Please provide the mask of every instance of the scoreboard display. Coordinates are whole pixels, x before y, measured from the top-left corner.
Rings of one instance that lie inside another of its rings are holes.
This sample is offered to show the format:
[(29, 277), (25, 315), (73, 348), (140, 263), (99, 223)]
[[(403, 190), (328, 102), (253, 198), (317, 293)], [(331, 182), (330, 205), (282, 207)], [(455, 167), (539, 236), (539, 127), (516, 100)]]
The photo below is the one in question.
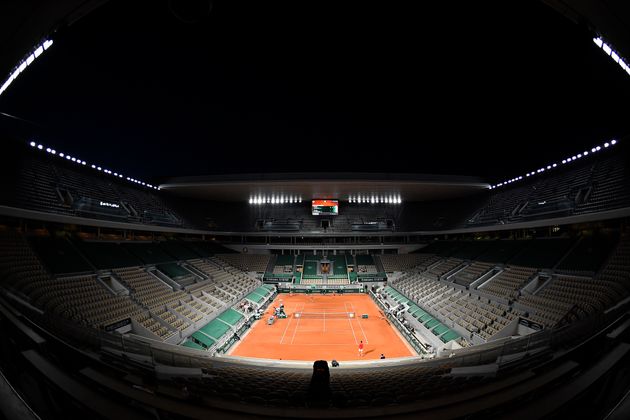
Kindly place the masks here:
[(316, 200), (312, 200), (312, 215), (318, 216), (319, 215), (338, 215), (338, 200), (318, 199)]

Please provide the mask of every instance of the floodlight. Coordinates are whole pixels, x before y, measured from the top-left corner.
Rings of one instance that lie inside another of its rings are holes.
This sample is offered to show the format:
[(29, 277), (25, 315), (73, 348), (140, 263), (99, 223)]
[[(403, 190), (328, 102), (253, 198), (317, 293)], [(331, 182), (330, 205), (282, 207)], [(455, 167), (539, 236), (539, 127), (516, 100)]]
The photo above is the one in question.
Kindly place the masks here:
[(35, 59), (34, 54), (30, 54), (26, 60), (26, 65), (30, 65), (34, 60)]
[(60, 152), (59, 155), (62, 159), (65, 155), (63, 154), (65, 153)]
[(20, 73), (25, 70), (26, 66), (27, 66), (26, 62), (22, 62), (19, 66), (18, 69)]
[(596, 148), (597, 151), (600, 151), (601, 149), (600, 145), (599, 147), (598, 145)]
[(555, 168), (556, 166), (557, 168), (557, 164), (555, 163), (551, 166)]
[(584, 151), (583, 154), (583, 156), (586, 156), (590, 153), (588, 151)]
[(56, 150), (55, 149), (51, 149), (51, 154), (56, 155)]
[(618, 142), (616, 140), (611, 140), (611, 145), (614, 145)]
[(42, 150), (43, 148), (44, 147), (40, 144), (38, 144), (37, 147), (37, 149)]
[(606, 148), (609, 147), (610, 144), (607, 142), (605, 143), (604, 144), (605, 149)]
[(72, 156), (71, 161), (76, 162), (77, 159), (74, 157), (73, 158)]
[(602, 48), (608, 55), (611, 55), (612, 51), (611, 47), (605, 43), (603, 43)]
[(548, 165), (547, 168), (548, 170), (551, 169), (551, 165)]
[(101, 171), (102, 169), (99, 165), (97, 168), (98, 171)]
[(47, 50), (53, 43), (53, 41), (51, 40), (45, 40), (43, 44), (44, 50)]
[(619, 62), (619, 58), (618, 54), (614, 51), (612, 51), (611, 56), (611, 57), (614, 61), (618, 63)]
[(43, 46), (40, 45), (34, 52), (35, 59), (36, 58), (40, 56), (43, 51), (44, 51)]
[(593, 40), (596, 45), (601, 48), (603, 43), (602, 39), (598, 37), (599, 38), (594, 38)]
[(86, 165), (86, 161), (82, 161), (81, 163), (84, 167)]

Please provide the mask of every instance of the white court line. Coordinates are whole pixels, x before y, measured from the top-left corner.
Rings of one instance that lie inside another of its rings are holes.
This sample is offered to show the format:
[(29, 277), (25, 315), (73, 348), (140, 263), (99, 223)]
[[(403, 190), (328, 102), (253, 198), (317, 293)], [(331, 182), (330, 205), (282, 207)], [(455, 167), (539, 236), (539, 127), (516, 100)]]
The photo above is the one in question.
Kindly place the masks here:
[[(283, 340), (290, 324), (293, 318), (293, 316), (292, 316), (286, 326), (283, 334), (280, 341), (280, 344), (283, 344)], [(295, 311), (297, 308), (297, 303), (294, 307), (294, 309), (293, 313), (295, 313)]]
[[(299, 317), (295, 327), (293, 335), (291, 340), (291, 344), (293, 344), (294, 338), (299, 326), (299, 323), (301, 319), (301, 317)], [(304, 308), (304, 303), (302, 306), (302, 312)]]
[(362, 327), (362, 326), (359, 315), (358, 317), (354, 307), (354, 306), (351, 302), (350, 304), (352, 308), (352, 313), (353, 311), (355, 313), (355, 317), (357, 320), (361, 329), (363, 336), (367, 345), (369, 342), (365, 333)]
[[(356, 346), (358, 343), (356, 335), (354, 331), (354, 329), (352, 325), (351, 320), (348, 316), (347, 318), (349, 323), (352, 331)], [(344, 305), (346, 308), (346, 312), (348, 312), (347, 309), (347, 305), (345, 302)]]

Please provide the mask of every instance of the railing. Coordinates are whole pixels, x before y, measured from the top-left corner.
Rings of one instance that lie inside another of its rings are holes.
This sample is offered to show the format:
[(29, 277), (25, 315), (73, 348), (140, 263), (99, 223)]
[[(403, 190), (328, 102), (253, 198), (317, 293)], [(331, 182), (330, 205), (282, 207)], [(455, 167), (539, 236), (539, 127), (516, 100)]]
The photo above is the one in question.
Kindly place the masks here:
[(399, 331), (405, 338), (418, 354), (425, 354), (427, 353), (424, 348), (416, 337), (395, 317), (390, 314), (385, 306), (375, 294), (372, 290), (369, 290), (369, 294), (383, 312), (388, 320), (394, 324)]

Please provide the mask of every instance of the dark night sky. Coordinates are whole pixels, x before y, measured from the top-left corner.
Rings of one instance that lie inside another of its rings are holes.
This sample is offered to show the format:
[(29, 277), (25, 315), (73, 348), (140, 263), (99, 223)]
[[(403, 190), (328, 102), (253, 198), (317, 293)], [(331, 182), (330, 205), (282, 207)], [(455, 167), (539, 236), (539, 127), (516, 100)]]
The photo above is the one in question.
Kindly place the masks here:
[(84, 159), (149, 180), (161, 176), (245, 172), (338, 171), (408, 172), (477, 175), (492, 181), (519, 174), (614, 137), (630, 134), (629, 105), (630, 78), (591, 42), (591, 35), (538, 1), (461, 2), (457, 9), (442, 2), (326, 2), (316, 1), (271, 2), (215, 1), (211, 13), (196, 23), (184, 23), (172, 14), (167, 0), (112, 1), (54, 37), (55, 43), (0, 99), (0, 111), (36, 122), (38, 126), (19, 124), (0, 117), (0, 127), (21, 140), (31, 136)]

